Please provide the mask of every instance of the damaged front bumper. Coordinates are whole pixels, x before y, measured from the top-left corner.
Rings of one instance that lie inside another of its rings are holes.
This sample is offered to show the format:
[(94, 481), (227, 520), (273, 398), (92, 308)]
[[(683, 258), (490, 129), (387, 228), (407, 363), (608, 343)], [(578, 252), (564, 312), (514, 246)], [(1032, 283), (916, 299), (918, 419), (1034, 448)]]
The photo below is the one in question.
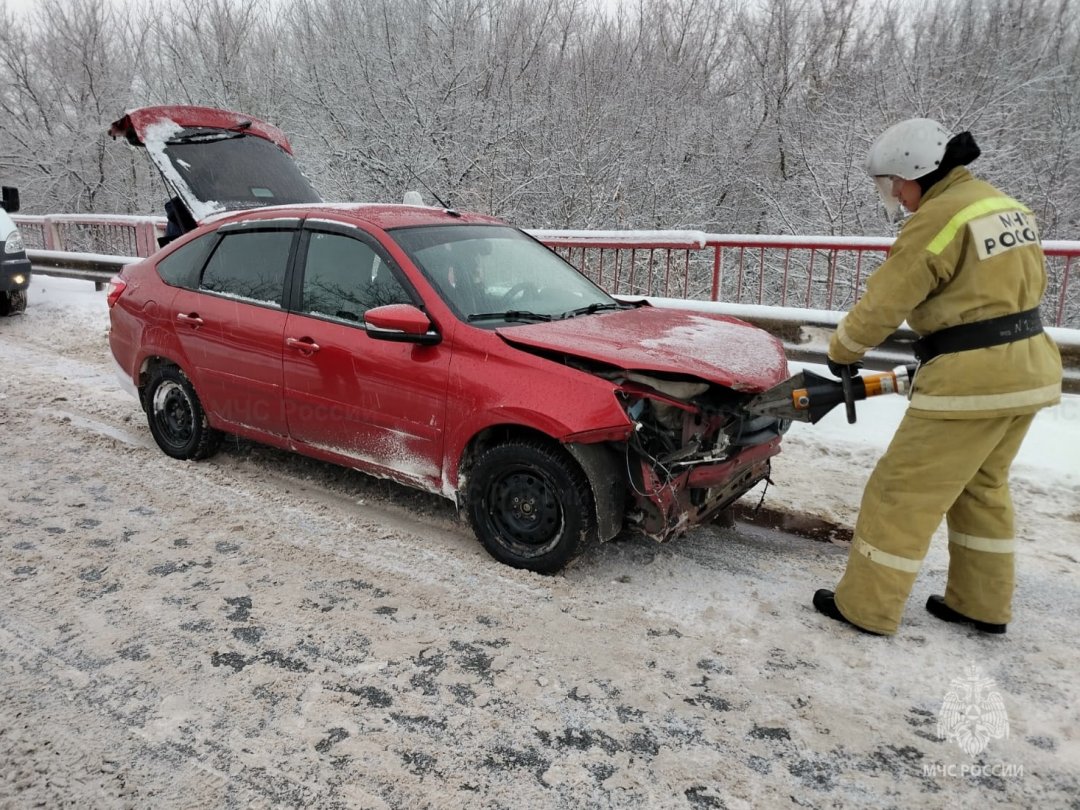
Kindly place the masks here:
[(637, 529), (659, 542), (666, 542), (696, 525), (706, 523), (770, 475), (770, 459), (781, 451), (779, 434), (773, 440), (745, 449), (724, 461), (697, 465), (673, 476), (642, 459), (639, 468), (640, 484), (634, 483), (634, 496), (638, 509), (634, 523)]
[(701, 382), (659, 380), (638, 375), (621, 386), (625, 410), (636, 426), (624, 446), (632, 505), (629, 516), (632, 527), (663, 543), (695, 526), (709, 521), (770, 474), (770, 459), (780, 452), (781, 439), (791, 422), (770, 416), (750, 414), (745, 407), (750, 397), (730, 389)]

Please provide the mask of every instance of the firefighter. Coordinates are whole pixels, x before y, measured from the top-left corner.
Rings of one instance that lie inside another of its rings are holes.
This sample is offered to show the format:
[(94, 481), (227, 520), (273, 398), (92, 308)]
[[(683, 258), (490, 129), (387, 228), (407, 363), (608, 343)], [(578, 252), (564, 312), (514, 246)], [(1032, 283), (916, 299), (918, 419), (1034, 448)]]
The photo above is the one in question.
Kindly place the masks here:
[(904, 121), (886, 130), (872, 146), (866, 165), (887, 208), (895, 212), (901, 203), (910, 213), (886, 261), (869, 277), (865, 294), (839, 323), (829, 345), (828, 361), (831, 372), (855, 371), (863, 354), (886, 338), (905, 320), (920, 337), (915, 346), (919, 363), (905, 416), (865, 487), (846, 570), (835, 592), (821, 589), (812, 601), (820, 613), (870, 633), (891, 635), (897, 630), (906, 601), (933, 534), (946, 515), (950, 560), (945, 593), (929, 597), (926, 610), (943, 621), (967, 624), (987, 633), (1004, 633), (1010, 620), (1014, 578), (1014, 514), (1008, 484), (1009, 468), (1037, 411), (1060, 401), (1062, 368), (1058, 348), (1042, 329), (1038, 308), (1046, 286), (1046, 272), (1035, 219), (1030, 210), (965, 169), (981, 152), (968, 131), (953, 137), (937, 122), (922, 118)]

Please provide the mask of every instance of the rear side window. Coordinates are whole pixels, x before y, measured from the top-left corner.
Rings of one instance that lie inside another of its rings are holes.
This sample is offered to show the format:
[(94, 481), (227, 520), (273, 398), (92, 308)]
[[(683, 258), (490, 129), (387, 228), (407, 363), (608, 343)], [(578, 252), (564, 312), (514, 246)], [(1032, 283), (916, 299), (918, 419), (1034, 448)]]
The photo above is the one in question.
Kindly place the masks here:
[(190, 289), (198, 288), (199, 275), (218, 235), (211, 232), (181, 246), (157, 264), (157, 272), (164, 282), (170, 285)]
[(368, 309), (388, 304), (412, 303), (410, 295), (393, 274), (390, 268), (371, 246), (362, 241), (340, 234), (313, 232), (309, 240), (303, 286), (303, 311), (317, 316), (358, 323)]
[(276, 231), (247, 231), (230, 233), (224, 236), (211, 257), (202, 276), (201, 289), (266, 305), (281, 307), (285, 274), (295, 230), (280, 230)]

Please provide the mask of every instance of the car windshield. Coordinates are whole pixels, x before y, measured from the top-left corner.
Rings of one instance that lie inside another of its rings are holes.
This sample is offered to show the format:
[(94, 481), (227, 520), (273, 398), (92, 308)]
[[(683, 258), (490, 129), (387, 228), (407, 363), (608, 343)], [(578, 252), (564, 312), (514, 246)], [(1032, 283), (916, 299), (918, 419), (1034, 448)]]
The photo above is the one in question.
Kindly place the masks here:
[(165, 154), (198, 201), (218, 201), (228, 210), (284, 204), (314, 203), (322, 201), (292, 158), (277, 145), (257, 136), (220, 130), (187, 130), (165, 142)]
[(555, 253), (512, 227), (495, 225), (452, 225), (448, 226), (422, 226), (394, 229), (392, 236), (461, 318), (482, 327), (560, 319), (622, 306)]

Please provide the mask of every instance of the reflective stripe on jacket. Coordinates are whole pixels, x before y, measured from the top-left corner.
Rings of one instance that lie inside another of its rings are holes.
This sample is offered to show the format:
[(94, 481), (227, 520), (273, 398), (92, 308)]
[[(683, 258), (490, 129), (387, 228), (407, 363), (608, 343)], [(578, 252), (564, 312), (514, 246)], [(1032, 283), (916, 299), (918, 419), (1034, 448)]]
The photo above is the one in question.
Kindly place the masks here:
[[(869, 277), (865, 294), (841, 321), (830, 342), (829, 356), (838, 363), (852, 363), (888, 337), (905, 320), (921, 336), (947, 328), (1031, 309), (1040, 304), (1046, 285), (1045, 262), (1034, 217), (1030, 210), (958, 166), (925, 193), (917, 210), (903, 226), (887, 260)], [(982, 418), (1032, 412), (1060, 401), (1062, 366), (1057, 347), (1047, 334), (993, 347), (941, 355), (919, 368), (909, 406), (913, 414), (930, 418)]]

